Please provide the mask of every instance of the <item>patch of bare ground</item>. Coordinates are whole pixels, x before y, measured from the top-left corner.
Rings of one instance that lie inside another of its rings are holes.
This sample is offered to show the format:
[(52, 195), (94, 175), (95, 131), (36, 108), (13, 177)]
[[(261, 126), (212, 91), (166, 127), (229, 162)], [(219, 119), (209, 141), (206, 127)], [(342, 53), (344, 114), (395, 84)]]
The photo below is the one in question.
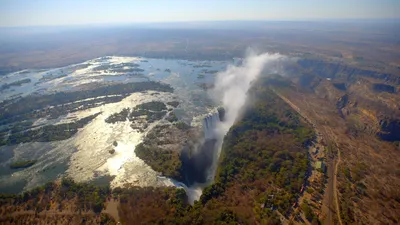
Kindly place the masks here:
[(119, 222), (120, 220), (118, 212), (119, 201), (118, 199), (110, 198), (106, 203), (106, 208), (101, 212), (110, 215), (115, 221)]

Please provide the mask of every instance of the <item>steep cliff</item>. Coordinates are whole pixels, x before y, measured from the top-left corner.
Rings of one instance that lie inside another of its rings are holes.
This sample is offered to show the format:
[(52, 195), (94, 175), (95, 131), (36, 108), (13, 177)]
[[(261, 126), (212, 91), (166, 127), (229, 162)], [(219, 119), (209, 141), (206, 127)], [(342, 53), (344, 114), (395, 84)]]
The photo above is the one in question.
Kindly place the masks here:
[(358, 75), (378, 79), (383, 81), (392, 83), (396, 85), (400, 85), (400, 74), (394, 74), (383, 72), (376, 71), (372, 70), (367, 70), (350, 66), (343, 63), (337, 62), (330, 62), (322, 60), (312, 59), (302, 59), (297, 62), (300, 67), (317, 75), (324, 78), (344, 78), (351, 79)]
[(382, 140), (389, 141), (400, 141), (400, 119), (381, 119), (379, 125), (380, 123), (381, 131), (377, 134)]

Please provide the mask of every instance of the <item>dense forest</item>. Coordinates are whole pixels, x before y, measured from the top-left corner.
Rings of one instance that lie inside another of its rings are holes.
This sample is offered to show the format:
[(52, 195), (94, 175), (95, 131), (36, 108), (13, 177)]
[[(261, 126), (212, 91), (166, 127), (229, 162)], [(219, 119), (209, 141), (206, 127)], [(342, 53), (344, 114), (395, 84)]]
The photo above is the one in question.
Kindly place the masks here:
[(151, 166), (153, 170), (160, 172), (164, 175), (178, 180), (182, 180), (181, 169), (182, 164), (180, 160), (180, 155), (178, 151), (176, 151), (180, 149), (172, 150), (165, 150), (155, 145), (146, 145), (142, 143), (135, 147), (135, 152), (137, 156)]

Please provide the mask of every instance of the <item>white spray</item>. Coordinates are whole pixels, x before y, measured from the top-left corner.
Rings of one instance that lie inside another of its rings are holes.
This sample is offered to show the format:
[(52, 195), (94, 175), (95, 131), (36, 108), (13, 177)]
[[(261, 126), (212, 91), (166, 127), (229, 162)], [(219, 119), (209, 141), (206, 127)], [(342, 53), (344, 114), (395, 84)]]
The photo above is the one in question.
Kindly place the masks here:
[(275, 67), (276, 63), (284, 57), (279, 54), (273, 54), (265, 53), (257, 55), (253, 50), (249, 50), (247, 56), (244, 60), (241, 66), (236, 66), (232, 65), (228, 66), (227, 70), (218, 74), (216, 79), (214, 93), (221, 101), (226, 112), (224, 122), (220, 124), (219, 131), (222, 136), (226, 134), (237, 118), (241, 109), (245, 104), (247, 96), (247, 92), (251, 84), (262, 72), (266, 66)]
[(284, 56), (277, 54), (271, 54), (267, 53), (261, 54), (257, 54), (253, 51), (249, 50), (247, 55), (242, 64), (238, 66), (234, 65), (229, 65), (226, 70), (217, 74), (215, 83), (215, 87), (210, 94), (218, 101), (221, 102), (225, 110), (224, 121), (216, 123), (215, 131), (213, 132), (217, 140), (214, 157), (211, 167), (208, 172), (208, 178), (206, 183), (193, 185), (189, 188), (185, 188), (189, 197), (191, 203), (199, 199), (203, 188), (211, 184), (214, 180), (216, 170), (224, 136), (235, 122), (243, 106), (246, 104), (247, 92), (250, 87), (252, 82), (267, 68), (269, 73), (276, 73), (277, 71), (276, 67)]

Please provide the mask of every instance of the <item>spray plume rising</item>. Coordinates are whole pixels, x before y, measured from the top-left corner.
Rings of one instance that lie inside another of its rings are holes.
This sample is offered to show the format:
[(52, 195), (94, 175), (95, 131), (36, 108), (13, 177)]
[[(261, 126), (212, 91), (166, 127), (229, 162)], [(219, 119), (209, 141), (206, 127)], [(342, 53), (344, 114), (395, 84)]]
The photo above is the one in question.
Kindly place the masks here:
[(226, 134), (237, 118), (242, 107), (245, 105), (247, 92), (252, 82), (263, 72), (264, 68), (269, 67), (268, 70), (274, 70), (276, 64), (274, 64), (284, 57), (279, 54), (273, 54), (265, 53), (257, 55), (253, 50), (249, 50), (247, 56), (243, 61), (242, 66), (236, 66), (232, 65), (228, 66), (227, 70), (218, 74), (216, 79), (214, 91), (218, 99), (222, 102), (223, 106), (226, 111), (224, 122), (220, 123), (219, 130), (220, 135), (223, 136)]
[[(267, 53), (261, 54), (257, 54), (250, 50), (240, 66), (229, 65), (226, 70), (217, 74), (215, 83), (215, 87), (211, 94), (219, 102), (221, 102), (225, 110), (224, 121), (214, 122), (213, 118), (218, 117), (214, 114), (205, 118), (206, 122), (203, 124), (205, 132), (205, 141), (202, 146), (191, 158), (190, 167), (186, 169), (196, 171), (189, 176), (201, 177), (205, 175), (207, 178), (203, 181), (190, 184), (189, 187), (182, 185), (185, 189), (189, 199), (189, 202), (193, 204), (194, 201), (199, 199), (202, 193), (202, 189), (212, 183), (214, 179), (220, 153), (224, 136), (234, 123), (246, 102), (247, 92), (250, 87), (252, 82), (263, 72), (276, 73), (276, 66), (283, 56), (279, 54), (271, 54)], [(213, 121), (210, 124), (209, 120)]]

